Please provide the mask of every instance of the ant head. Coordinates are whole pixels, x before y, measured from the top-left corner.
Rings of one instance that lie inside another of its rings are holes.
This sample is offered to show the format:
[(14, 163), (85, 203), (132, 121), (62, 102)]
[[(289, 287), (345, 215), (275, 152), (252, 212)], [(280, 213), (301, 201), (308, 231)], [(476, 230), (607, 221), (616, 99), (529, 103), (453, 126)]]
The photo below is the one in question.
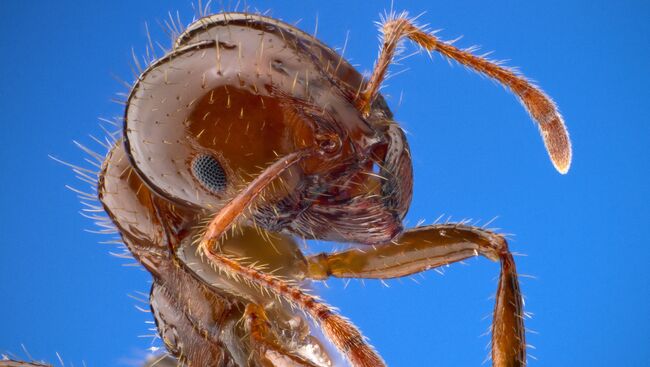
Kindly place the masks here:
[(270, 164), (286, 154), (298, 151), (308, 151), (307, 157), (285, 174), (287, 192), (302, 190), (314, 206), (330, 208), (355, 206), (367, 211), (382, 211), (387, 220), (398, 224), (409, 206), (411, 191), (411, 164), (405, 139), (380, 95), (373, 103), (369, 113), (363, 114), (354, 103), (364, 82), (362, 76), (340, 56), (310, 36), (284, 23), (260, 16), (229, 14), (219, 14), (196, 22), (177, 38), (174, 49), (148, 67), (139, 77), (129, 96), (125, 117), (124, 130), (126, 150), (133, 167), (153, 191), (174, 203), (200, 209), (215, 210)]

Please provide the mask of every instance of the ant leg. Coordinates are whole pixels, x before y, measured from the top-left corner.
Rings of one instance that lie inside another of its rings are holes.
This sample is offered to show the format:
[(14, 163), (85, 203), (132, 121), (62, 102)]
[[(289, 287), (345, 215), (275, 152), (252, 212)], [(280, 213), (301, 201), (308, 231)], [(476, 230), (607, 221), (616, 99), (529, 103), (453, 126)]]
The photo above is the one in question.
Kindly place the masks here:
[(439, 52), (444, 56), (491, 78), (505, 86), (518, 96), (529, 113), (539, 126), (546, 148), (555, 167), (561, 174), (568, 172), (571, 162), (571, 145), (568, 134), (562, 118), (554, 102), (541, 90), (528, 81), (525, 77), (512, 69), (504, 68), (497, 63), (472, 54), (470, 49), (462, 50), (455, 47), (449, 42), (442, 41), (426, 30), (416, 26), (406, 13), (402, 13), (396, 16), (392, 15), (382, 23), (383, 41), (380, 54), (370, 78), (356, 102), (357, 107), (365, 114), (369, 114), (372, 104), (378, 93), (389, 66), (397, 52), (400, 40), (405, 37), (410, 39), (426, 50)]
[(244, 314), (244, 324), (245, 330), (249, 333), (251, 346), (253, 353), (252, 357), (256, 363), (262, 366), (276, 367), (316, 367), (315, 365), (301, 357), (294, 354), (286, 350), (281, 344), (277, 336), (272, 330), (264, 309), (257, 304), (249, 303), (246, 307)]
[(267, 292), (285, 300), (306, 313), (319, 323), (324, 333), (354, 367), (381, 367), (386, 365), (371, 345), (367, 343), (361, 332), (350, 322), (339, 315), (329, 306), (291, 282), (265, 272), (250, 265), (243, 265), (237, 260), (227, 256), (219, 251), (218, 242), (226, 231), (233, 226), (237, 219), (246, 211), (252, 208), (264, 189), (270, 186), (277, 177), (288, 168), (308, 155), (303, 152), (297, 152), (288, 155), (277, 161), (267, 168), (218, 212), (209, 224), (205, 233), (199, 243), (199, 250), (217, 270), (233, 278), (242, 280), (254, 285)]
[(492, 358), (494, 366), (526, 366), (526, 354), (525, 333), (523, 317), (523, 304), (514, 261), (505, 239), (498, 234), (476, 227), (458, 224), (445, 224), (419, 227), (408, 230), (393, 244), (360, 249), (353, 249), (331, 254), (319, 254), (309, 258), (309, 278), (321, 280), (330, 276), (342, 278), (363, 278), (386, 279), (406, 276), (480, 255), (501, 263), (501, 272), (498, 285), (493, 316), (492, 337)]
[(208, 225), (202, 241), (201, 245), (208, 245), (217, 242), (220, 238), (236, 221), (245, 211), (253, 206), (264, 190), (270, 186), (280, 175), (295, 164), (299, 162), (307, 156), (305, 151), (291, 153), (280, 159), (267, 168), (246, 187), (221, 209), (218, 212)]

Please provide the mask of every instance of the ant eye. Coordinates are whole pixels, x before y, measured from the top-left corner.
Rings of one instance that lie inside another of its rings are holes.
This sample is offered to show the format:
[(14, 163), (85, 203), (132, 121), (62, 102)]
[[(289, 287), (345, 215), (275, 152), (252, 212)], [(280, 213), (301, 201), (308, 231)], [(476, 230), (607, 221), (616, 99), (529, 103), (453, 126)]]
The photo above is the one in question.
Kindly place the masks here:
[(192, 162), (192, 172), (196, 178), (205, 188), (214, 193), (218, 193), (222, 191), (226, 188), (227, 181), (225, 172), (218, 160), (211, 155), (203, 154), (203, 155), (196, 156)]
[[(139, 177), (157, 194), (177, 204), (193, 208), (215, 208), (220, 202), (233, 181), (255, 174), (278, 154), (295, 151), (296, 136), (286, 133), (283, 107), (262, 87), (267, 80), (252, 72), (242, 71), (241, 78), (231, 78), (229, 73), (239, 69), (238, 62), (240, 55), (237, 49), (224, 48), (208, 41), (178, 49), (153, 64), (142, 73), (130, 93), (124, 119), (125, 146), (130, 161)], [(226, 29), (222, 39), (228, 39)], [(215, 62), (220, 56), (222, 64)]]

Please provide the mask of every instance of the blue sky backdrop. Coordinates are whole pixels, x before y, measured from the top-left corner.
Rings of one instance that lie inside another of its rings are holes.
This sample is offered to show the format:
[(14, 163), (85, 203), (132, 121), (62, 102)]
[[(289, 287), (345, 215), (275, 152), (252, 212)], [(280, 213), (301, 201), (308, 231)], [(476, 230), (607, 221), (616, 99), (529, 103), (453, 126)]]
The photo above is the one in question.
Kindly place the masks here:
[[(536, 128), (513, 96), (494, 83), (440, 57), (413, 56), (392, 71), (408, 70), (391, 79), (384, 90), (398, 119), (409, 133), (415, 168), (415, 194), (407, 222), (432, 221), (443, 214), (454, 219), (473, 218), (484, 222), (498, 215), (494, 225), (514, 234), (511, 249), (526, 256), (517, 257), (519, 272), (532, 276), (521, 279), (527, 308), (534, 316), (529, 320), (530, 366), (650, 366), (650, 247), (647, 236), (650, 213), (650, 93), (650, 3), (646, 1), (395, 1), (395, 8), (418, 14), (447, 40), (463, 35), (457, 46), (480, 45), (538, 82), (558, 103), (568, 125), (574, 145), (574, 164), (567, 176), (557, 174), (549, 161)], [(148, 274), (108, 255), (111, 246), (98, 244), (104, 237), (83, 231), (93, 225), (77, 213), (81, 206), (64, 184), (80, 185), (66, 168), (46, 157), (50, 154), (80, 164), (84, 158), (71, 140), (92, 144), (88, 134), (101, 135), (96, 118), (121, 115), (121, 107), (108, 101), (124, 88), (112, 75), (131, 81), (131, 47), (141, 54), (146, 42), (144, 22), (148, 22), (162, 44), (169, 44), (156, 22), (177, 9), (185, 23), (194, 15), (189, 1), (0, 1), (0, 125), (0, 170), (2, 178), (0, 201), (0, 351), (20, 352), (22, 342), (36, 358), (54, 361), (57, 351), (68, 364), (94, 366), (128, 366), (141, 359), (150, 345), (149, 315), (139, 312), (127, 294), (148, 293)], [(487, 335), (499, 266), (484, 259), (472, 259), (464, 265), (452, 265), (441, 275), (431, 271), (419, 278), (388, 281), (389, 289), (377, 281), (355, 282), (329, 281), (329, 288), (319, 287), (323, 296), (361, 327), (391, 366), (479, 366), (486, 355)], [(378, 50), (376, 22), (390, 1), (248, 1), (250, 5), (312, 32), (318, 15), (318, 36), (328, 45), (341, 48), (349, 32), (346, 56), (362, 71), (370, 71)]]

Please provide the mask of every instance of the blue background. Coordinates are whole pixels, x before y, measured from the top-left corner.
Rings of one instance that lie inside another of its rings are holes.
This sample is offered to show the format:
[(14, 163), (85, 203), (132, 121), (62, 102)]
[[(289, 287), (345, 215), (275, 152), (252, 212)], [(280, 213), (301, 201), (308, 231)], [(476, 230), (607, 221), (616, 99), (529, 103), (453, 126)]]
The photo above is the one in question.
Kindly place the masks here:
[[(566, 177), (554, 172), (535, 128), (515, 98), (494, 83), (440, 57), (413, 56), (392, 71), (409, 70), (391, 79), (384, 90), (398, 119), (409, 132), (415, 168), (415, 197), (408, 218), (411, 225), (423, 218), (430, 222), (442, 214), (485, 221), (499, 215), (494, 225), (516, 235), (511, 245), (514, 251), (528, 255), (517, 258), (519, 271), (535, 278), (522, 278), (527, 310), (535, 315), (529, 320), (530, 366), (650, 366), (649, 268), (650, 248), (646, 234), (649, 220), (650, 98), (650, 4), (646, 1), (395, 1), (395, 8), (419, 14), (447, 40), (463, 35), (457, 46), (481, 45), (537, 81), (558, 102), (574, 142), (574, 164)], [(95, 119), (121, 114), (121, 107), (108, 101), (124, 88), (112, 75), (131, 81), (131, 46), (141, 55), (146, 41), (144, 21), (154, 30), (168, 12), (178, 10), (186, 23), (194, 15), (189, 1), (0, 1), (0, 125), (0, 169), (2, 180), (0, 196), (0, 350), (20, 354), (22, 342), (36, 358), (55, 361), (57, 351), (68, 364), (94, 367), (135, 365), (151, 344), (148, 315), (137, 311), (128, 295), (148, 291), (148, 274), (110, 256), (101, 236), (82, 231), (93, 224), (76, 213), (81, 206), (64, 185), (82, 186), (65, 167), (47, 158), (48, 153), (75, 163), (83, 163), (82, 153), (71, 144), (73, 138), (92, 145), (88, 133), (102, 136)], [(329, 288), (320, 287), (322, 295), (360, 326), (391, 366), (479, 366), (486, 356), (489, 337), (481, 336), (489, 327), (498, 266), (484, 259), (472, 259), (465, 265), (452, 265), (441, 275), (429, 271), (415, 283), (407, 279), (388, 282), (389, 288), (376, 281), (356, 282), (329, 281)], [(346, 56), (363, 71), (370, 71), (378, 51), (377, 30), (373, 24), (390, 1), (350, 1), (250, 2), (252, 8), (272, 9), (272, 14), (312, 32), (318, 14), (320, 38), (330, 45), (341, 47), (349, 30)], [(166, 44), (165, 34), (156, 30), (156, 38)]]

